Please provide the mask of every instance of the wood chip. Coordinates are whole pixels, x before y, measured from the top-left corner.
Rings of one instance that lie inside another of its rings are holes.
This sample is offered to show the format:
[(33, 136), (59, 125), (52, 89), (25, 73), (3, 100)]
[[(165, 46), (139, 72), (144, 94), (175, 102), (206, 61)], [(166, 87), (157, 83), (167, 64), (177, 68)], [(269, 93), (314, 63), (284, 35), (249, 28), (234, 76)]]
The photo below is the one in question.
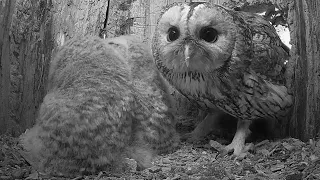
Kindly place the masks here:
[(154, 167), (156, 166), (152, 167), (148, 169), (150, 171), (148, 172), (155, 173), (162, 171), (163, 170), (159, 167)]
[(295, 147), (286, 142), (284, 142), (281, 144), (285, 147), (284, 148), (290, 151), (292, 151)]
[(280, 171), (285, 168), (284, 164), (276, 164), (276, 165), (271, 167), (270, 169), (273, 173), (274, 172)]

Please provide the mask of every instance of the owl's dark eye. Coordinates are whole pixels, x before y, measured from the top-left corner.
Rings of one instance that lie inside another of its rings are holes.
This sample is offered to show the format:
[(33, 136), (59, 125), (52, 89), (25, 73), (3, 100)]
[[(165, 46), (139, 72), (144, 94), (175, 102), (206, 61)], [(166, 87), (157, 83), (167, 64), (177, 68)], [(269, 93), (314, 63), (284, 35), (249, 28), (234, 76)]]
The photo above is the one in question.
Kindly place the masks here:
[(218, 37), (218, 31), (215, 29), (211, 27), (205, 27), (201, 29), (200, 32), (200, 38), (206, 41), (206, 42), (210, 42), (212, 43), (216, 41)]
[(177, 27), (172, 27), (171, 28), (170, 27), (168, 31), (168, 35), (167, 38), (169, 42), (174, 41), (178, 39), (180, 35), (180, 33)]

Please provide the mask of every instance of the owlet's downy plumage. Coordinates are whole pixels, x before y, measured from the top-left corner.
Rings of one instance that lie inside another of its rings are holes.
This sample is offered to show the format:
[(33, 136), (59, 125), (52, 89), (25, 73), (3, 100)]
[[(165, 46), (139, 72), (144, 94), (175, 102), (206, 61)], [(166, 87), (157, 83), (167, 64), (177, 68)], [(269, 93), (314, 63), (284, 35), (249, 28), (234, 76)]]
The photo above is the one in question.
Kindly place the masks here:
[(234, 11), (220, 6), (207, 3), (193, 3), (187, 4), (179, 3), (170, 6), (160, 17), (153, 37), (152, 48), (156, 66), (169, 83), (190, 100), (197, 103), (205, 110), (211, 112), (204, 120), (208, 124), (203, 127), (213, 123), (221, 113), (226, 113), (238, 119), (237, 131), (231, 143), (224, 148), (228, 152), (233, 151), (234, 155), (240, 155), (245, 150), (245, 140), (249, 133), (249, 124), (256, 119), (271, 119), (280, 120), (286, 116), (293, 103), (293, 98), (287, 90), (285, 76), (286, 69), (285, 64), (289, 57), (289, 50), (281, 41), (272, 25), (260, 16), (251, 13)]
[(175, 122), (170, 110), (170, 101), (167, 90), (154, 64), (150, 49), (135, 36), (124, 36), (102, 40), (98, 37), (86, 36), (84, 37), (77, 37), (69, 41), (58, 50), (50, 65), (48, 91), (40, 108), (36, 125), (21, 136), (21, 143), (26, 151), (22, 152), (32, 165), (42, 172), (58, 175), (74, 176), (82, 172), (94, 173), (100, 170), (107, 171), (112, 171), (121, 166), (125, 157), (134, 158), (137, 162), (139, 167), (144, 168), (150, 167), (153, 157), (159, 153), (165, 153), (177, 147), (178, 137), (175, 131)]

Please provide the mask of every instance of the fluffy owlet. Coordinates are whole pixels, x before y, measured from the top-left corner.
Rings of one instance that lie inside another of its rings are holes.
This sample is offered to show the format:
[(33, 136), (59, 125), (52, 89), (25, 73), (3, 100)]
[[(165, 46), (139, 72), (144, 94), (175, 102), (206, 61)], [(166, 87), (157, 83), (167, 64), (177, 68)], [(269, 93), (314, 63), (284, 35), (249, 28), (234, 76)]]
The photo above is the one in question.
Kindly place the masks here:
[(205, 3), (193, 3), (189, 4), (175, 4), (169, 8), (160, 16), (152, 43), (152, 48), (156, 66), (165, 78), (179, 91), (189, 99), (196, 102), (204, 109), (210, 112), (219, 111), (233, 116), (238, 119), (237, 131), (231, 143), (224, 148), (238, 156), (244, 149), (245, 140), (249, 132), (249, 126), (252, 120), (263, 118), (279, 120), (285, 116), (292, 105), (292, 97), (287, 90), (285, 76), (285, 64), (289, 56), (289, 49), (282, 43), (273, 26), (259, 15), (243, 12), (238, 12), (216, 5)]
[(48, 90), (39, 111), (36, 125), (21, 136), (21, 142), (26, 151), (22, 152), (26, 158), (30, 160), (31, 164), (39, 170), (47, 173), (73, 176), (82, 172), (91, 172), (111, 170), (120, 165), (126, 157), (135, 159), (141, 168), (150, 167), (152, 159), (156, 154), (166, 152), (177, 146), (178, 137), (175, 132), (175, 123), (170, 110), (170, 102), (167, 90), (154, 64), (150, 49), (136, 37), (126, 36), (108, 39), (101, 39), (97, 37), (86, 36), (74, 38), (61, 47), (53, 59), (50, 66)]

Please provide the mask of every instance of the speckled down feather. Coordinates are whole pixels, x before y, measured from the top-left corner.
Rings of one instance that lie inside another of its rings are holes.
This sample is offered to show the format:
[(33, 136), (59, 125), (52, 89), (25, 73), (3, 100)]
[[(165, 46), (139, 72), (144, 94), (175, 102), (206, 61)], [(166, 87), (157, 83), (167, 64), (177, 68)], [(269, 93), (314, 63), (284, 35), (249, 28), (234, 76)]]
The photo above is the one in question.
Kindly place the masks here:
[(88, 172), (93, 173), (99, 170), (112, 171), (122, 166), (123, 159), (127, 157), (135, 159), (140, 167), (145, 168), (151, 166), (151, 161), (156, 154), (170, 151), (177, 146), (178, 138), (174, 128), (175, 122), (170, 110), (170, 102), (167, 95), (167, 90), (153, 63), (151, 54), (146, 45), (135, 36), (125, 36), (103, 40), (97, 37), (86, 36), (75, 38), (65, 44), (54, 57), (50, 67), (48, 90), (40, 109), (36, 125), (21, 136), (21, 142), (26, 150), (23, 155), (30, 160), (32, 165), (42, 172), (73, 176), (82, 172)]

